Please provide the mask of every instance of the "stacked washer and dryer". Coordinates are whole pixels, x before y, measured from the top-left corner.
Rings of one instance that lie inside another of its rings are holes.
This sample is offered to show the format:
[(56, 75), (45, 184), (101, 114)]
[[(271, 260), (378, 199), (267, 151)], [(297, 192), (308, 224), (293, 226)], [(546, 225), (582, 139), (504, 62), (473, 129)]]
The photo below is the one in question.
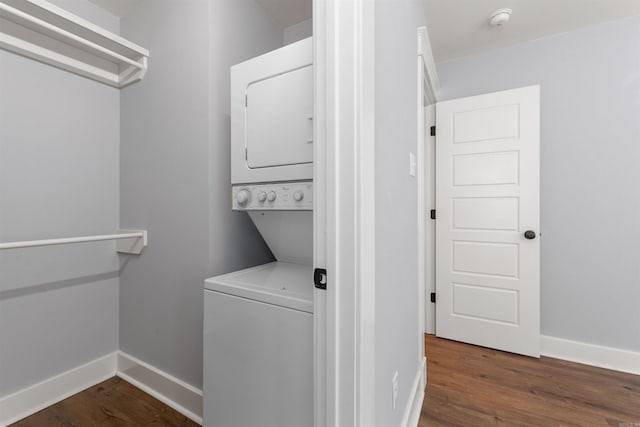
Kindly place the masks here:
[(312, 278), (313, 234), (313, 93), (312, 42), (309, 38), (231, 67), (231, 173), (233, 210), (246, 211), (267, 243), (277, 261), (263, 265), (207, 279), (204, 294), (204, 425), (231, 427), (304, 427), (313, 425), (313, 282)]

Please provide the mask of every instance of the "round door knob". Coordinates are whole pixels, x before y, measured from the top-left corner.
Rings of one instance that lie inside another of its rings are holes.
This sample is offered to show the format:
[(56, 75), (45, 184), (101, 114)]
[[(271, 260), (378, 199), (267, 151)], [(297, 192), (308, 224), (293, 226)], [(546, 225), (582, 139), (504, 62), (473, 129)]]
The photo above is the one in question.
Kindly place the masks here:
[(270, 191), (267, 195), (267, 199), (270, 203), (271, 202), (275, 201), (277, 196), (275, 192), (274, 191)]
[(257, 197), (258, 201), (262, 203), (266, 201), (267, 197), (267, 196), (266, 192), (262, 191), (260, 191)]
[(236, 199), (239, 204), (242, 205), (246, 204), (249, 200), (249, 198), (250, 194), (248, 190), (240, 190), (236, 195)]
[(536, 233), (532, 230), (528, 230), (524, 232), (524, 236), (525, 238), (530, 240), (535, 239), (536, 235)]
[(298, 190), (299, 191), (295, 191), (293, 195), (294, 200), (298, 202), (303, 200), (304, 196), (304, 194), (303, 192)]

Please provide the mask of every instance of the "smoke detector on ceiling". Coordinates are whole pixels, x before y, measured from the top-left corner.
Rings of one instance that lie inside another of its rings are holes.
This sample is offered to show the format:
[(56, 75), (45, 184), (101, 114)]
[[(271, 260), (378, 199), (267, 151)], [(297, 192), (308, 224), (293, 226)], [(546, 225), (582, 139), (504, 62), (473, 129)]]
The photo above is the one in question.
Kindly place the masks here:
[(512, 14), (512, 10), (508, 8), (503, 8), (497, 10), (493, 12), (489, 19), (489, 23), (491, 27), (501, 27), (505, 25), (509, 20)]

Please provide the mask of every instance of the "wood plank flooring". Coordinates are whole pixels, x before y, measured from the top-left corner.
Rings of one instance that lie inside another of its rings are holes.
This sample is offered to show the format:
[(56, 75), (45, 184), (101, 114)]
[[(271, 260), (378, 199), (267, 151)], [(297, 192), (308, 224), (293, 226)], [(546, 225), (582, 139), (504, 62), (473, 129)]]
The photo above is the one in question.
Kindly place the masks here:
[(82, 427), (105, 426), (134, 427), (151, 426), (196, 427), (197, 424), (156, 399), (117, 377), (114, 377), (45, 409), (10, 426), (13, 427)]
[[(640, 427), (640, 376), (631, 375), (544, 357), (539, 360), (427, 336), (425, 340), (428, 363), (428, 384), (419, 427), (461, 426), (468, 427), (498, 426), (531, 427), (575, 426)], [(160, 426), (193, 427), (197, 424), (133, 386), (115, 377), (69, 398), (16, 423), (12, 427)]]
[(640, 427), (640, 376), (617, 372), (545, 357), (536, 359), (441, 339), (428, 335), (425, 339), (428, 368), (428, 382), (419, 427), (462, 426), (539, 426), (543, 427), (564, 426), (580, 426)]

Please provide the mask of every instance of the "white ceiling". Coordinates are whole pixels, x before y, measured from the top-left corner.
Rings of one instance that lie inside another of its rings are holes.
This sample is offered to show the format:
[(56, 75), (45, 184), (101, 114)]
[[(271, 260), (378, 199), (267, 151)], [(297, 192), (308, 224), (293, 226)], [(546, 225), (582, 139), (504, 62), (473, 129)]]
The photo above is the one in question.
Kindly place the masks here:
[[(629, 16), (640, 15), (640, 0), (424, 0), (427, 25), (435, 61), (439, 62), (479, 52), (506, 46)], [(312, 14), (312, 0), (256, 0), (275, 21), (284, 28), (311, 18)], [(97, 5), (120, 17), (127, 15), (141, 0), (89, 0)], [(500, 8), (513, 8), (513, 14), (509, 23), (502, 28), (489, 28), (488, 19), (492, 12)]]
[[(633, 15), (640, 15), (640, 0), (424, 0), (427, 26), (435, 61), (437, 62), (535, 39)], [(513, 8), (513, 14), (509, 23), (502, 28), (489, 28), (488, 19), (492, 12), (500, 8)]]

